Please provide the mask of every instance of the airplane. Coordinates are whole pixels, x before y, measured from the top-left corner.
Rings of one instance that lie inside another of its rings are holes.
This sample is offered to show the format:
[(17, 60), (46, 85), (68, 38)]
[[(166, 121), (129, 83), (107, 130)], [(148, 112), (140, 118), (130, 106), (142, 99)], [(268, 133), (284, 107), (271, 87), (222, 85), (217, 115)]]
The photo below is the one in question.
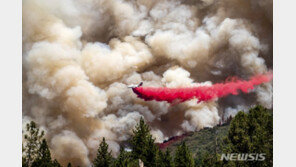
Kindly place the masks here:
[(128, 86), (128, 88), (133, 88), (131, 89), (142, 86), (143, 84), (143, 82), (141, 82), (137, 85), (135, 85), (133, 84)]
[(132, 90), (138, 97), (143, 99), (142, 94), (135, 88), (141, 87), (143, 84), (143, 82), (141, 82), (137, 85), (129, 85), (128, 88), (132, 88)]

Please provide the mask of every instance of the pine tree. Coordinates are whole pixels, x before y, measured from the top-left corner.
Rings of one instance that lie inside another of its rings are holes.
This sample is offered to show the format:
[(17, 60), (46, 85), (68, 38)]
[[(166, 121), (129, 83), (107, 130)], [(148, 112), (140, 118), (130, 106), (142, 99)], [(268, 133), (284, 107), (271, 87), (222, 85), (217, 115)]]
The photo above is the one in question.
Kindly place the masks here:
[(118, 167), (127, 167), (130, 161), (130, 157), (129, 153), (125, 151), (123, 147), (120, 148), (120, 153), (117, 158), (115, 162), (115, 166)]
[(235, 116), (230, 125), (230, 127), (226, 141), (226, 145), (224, 151), (230, 153), (264, 153), (266, 159), (263, 161), (253, 161), (235, 162), (235, 166), (254, 166), (252, 167), (261, 166), (272, 166), (273, 150), (273, 123), (271, 111), (261, 106), (257, 106), (249, 110), (249, 114), (245, 114), (244, 112), (240, 112)]
[(169, 149), (167, 149), (164, 154), (163, 152), (159, 150), (158, 152), (157, 161), (157, 167), (170, 167), (174, 166), (173, 164), (172, 157), (171, 157)]
[(105, 140), (105, 139), (104, 137), (102, 142), (101, 142), (97, 152), (97, 156), (94, 161), (93, 164), (94, 167), (107, 167), (111, 166), (112, 156), (111, 157), (111, 152), (108, 152), (108, 145)]
[(52, 166), (50, 167), (62, 167), (56, 159), (52, 162)]
[(178, 146), (175, 156), (174, 162), (175, 166), (180, 167), (194, 167), (194, 160), (190, 151), (186, 145), (184, 141), (180, 146)]
[(30, 167), (36, 158), (37, 158), (38, 150), (41, 144), (42, 140), (44, 136), (44, 131), (41, 131), (41, 133), (37, 127), (35, 122), (31, 121), (30, 123), (26, 125), (26, 131), (24, 136), (23, 147), (23, 156), (22, 158), (23, 166)]
[(157, 152), (156, 163), (156, 167), (164, 167), (164, 162), (163, 161), (164, 157), (164, 153), (160, 150)]
[[(199, 163), (198, 166), (201, 167), (222, 167), (223, 165), (225, 166), (222, 161), (221, 162), (219, 158), (221, 157), (221, 156), (217, 154), (213, 154), (206, 153), (202, 154), (200, 165)], [(228, 163), (227, 167), (231, 167), (231, 165), (232, 164)]]
[(32, 162), (32, 167), (48, 167), (53, 165), (52, 162), (52, 161), (49, 149), (47, 143), (45, 139), (43, 139), (39, 149), (37, 153), (37, 157), (33, 163)]
[(168, 149), (167, 149), (164, 155), (164, 159), (163, 160), (165, 167), (170, 167), (174, 166), (173, 161), (173, 160), (170, 154), (170, 150)]
[(156, 160), (158, 148), (154, 143), (155, 139), (153, 139), (151, 133), (150, 135), (150, 130), (148, 125), (146, 124), (145, 123), (143, 118), (141, 118), (139, 123), (138, 123), (133, 131), (134, 135), (133, 135), (131, 140), (132, 148), (132, 158), (135, 159), (141, 159), (144, 163), (145, 166), (156, 166)]
[(26, 125), (26, 130), (22, 147), (23, 152), (22, 163), (24, 167), (61, 167), (57, 160), (52, 161), (52, 160), (49, 148), (46, 140), (44, 137), (44, 131), (39, 132), (41, 131), (37, 127), (35, 122), (31, 121), (30, 123)]
[(22, 167), (28, 167), (27, 156), (26, 154), (25, 156), (26, 147), (25, 149), (24, 144), (22, 144)]
[(251, 143), (248, 133), (248, 118), (247, 114), (243, 112), (239, 112), (231, 123), (231, 125), (229, 129), (228, 138), (231, 143), (232, 143), (231, 148), (232, 151), (236, 153), (241, 152), (242, 152), (246, 153), (250, 151)]

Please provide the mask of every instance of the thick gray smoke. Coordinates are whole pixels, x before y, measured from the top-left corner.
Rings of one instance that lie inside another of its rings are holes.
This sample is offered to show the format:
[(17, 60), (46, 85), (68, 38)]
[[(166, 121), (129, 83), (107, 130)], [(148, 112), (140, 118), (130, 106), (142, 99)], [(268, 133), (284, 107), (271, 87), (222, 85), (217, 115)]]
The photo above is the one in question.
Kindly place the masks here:
[(266, 0), (258, 1), (251, 0), (127, 0), (23, 0), (23, 123), (34, 119), (46, 132), (49, 145), (54, 157), (64, 164), (71, 161), (73, 165), (89, 166), (96, 153), (97, 147), (104, 136), (115, 156), (118, 152), (120, 144), (128, 140), (136, 123), (143, 117), (151, 127), (151, 132), (158, 142), (168, 137), (203, 128), (215, 126), (224, 115), (233, 115), (239, 110), (258, 103), (270, 108), (272, 107), (272, 83), (264, 84), (248, 95), (232, 96), (204, 103), (197, 104), (195, 100), (173, 105), (163, 102), (146, 102), (136, 97), (126, 85), (137, 84), (143, 80), (145, 86), (155, 86), (182, 87), (196, 85), (207, 85), (225, 80), (229, 76), (237, 76), (243, 78), (262, 73), (272, 69), (272, 0)]

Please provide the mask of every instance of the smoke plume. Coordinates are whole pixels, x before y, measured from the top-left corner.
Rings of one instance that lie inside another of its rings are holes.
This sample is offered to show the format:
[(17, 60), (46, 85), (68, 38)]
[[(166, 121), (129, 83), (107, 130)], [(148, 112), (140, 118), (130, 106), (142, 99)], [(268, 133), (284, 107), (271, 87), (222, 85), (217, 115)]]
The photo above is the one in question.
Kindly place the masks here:
[(22, 111), (24, 124), (31, 120), (35, 121), (40, 127), (46, 131), (46, 137), (53, 156), (65, 166), (69, 161), (76, 166), (90, 166), (100, 142), (104, 136), (112, 153), (116, 157), (120, 148), (132, 135), (132, 130), (142, 116), (150, 126), (152, 135), (160, 142), (170, 137), (217, 125), (229, 108), (236, 110), (243, 106), (250, 106), (258, 104), (272, 109), (272, 82), (265, 83), (258, 86), (248, 94), (240, 94), (198, 103), (193, 99), (174, 105), (165, 102), (147, 101), (138, 98), (126, 85), (137, 84), (143, 80), (145, 87), (166, 87), (170, 88), (210, 86), (223, 81), (230, 76), (235, 76), (244, 79), (257, 75), (265, 74), (272, 69), (273, 62), (272, 25), (272, 0), (255, 1), (251, 0), (136, 0), (23, 0), (22, 20), (23, 68), (22, 90), (23, 104)]

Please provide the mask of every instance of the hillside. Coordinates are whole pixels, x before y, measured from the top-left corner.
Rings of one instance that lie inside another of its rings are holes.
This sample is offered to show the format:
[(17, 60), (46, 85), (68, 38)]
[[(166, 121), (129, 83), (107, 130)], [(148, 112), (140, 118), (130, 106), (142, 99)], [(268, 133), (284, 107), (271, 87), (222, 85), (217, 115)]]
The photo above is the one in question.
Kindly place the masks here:
[(195, 157), (199, 157), (202, 154), (207, 152), (208, 153), (214, 153), (217, 148), (218, 153), (219, 151), (219, 145), (223, 139), (227, 134), (229, 128), (229, 124), (225, 124), (227, 125), (218, 126), (211, 128), (206, 128), (201, 130), (197, 132), (195, 132), (189, 135), (184, 136), (181, 140), (177, 140), (176, 142), (172, 142), (172, 143), (166, 147), (172, 151), (173, 155), (174, 155), (177, 148), (184, 140), (186, 144), (192, 152)]

